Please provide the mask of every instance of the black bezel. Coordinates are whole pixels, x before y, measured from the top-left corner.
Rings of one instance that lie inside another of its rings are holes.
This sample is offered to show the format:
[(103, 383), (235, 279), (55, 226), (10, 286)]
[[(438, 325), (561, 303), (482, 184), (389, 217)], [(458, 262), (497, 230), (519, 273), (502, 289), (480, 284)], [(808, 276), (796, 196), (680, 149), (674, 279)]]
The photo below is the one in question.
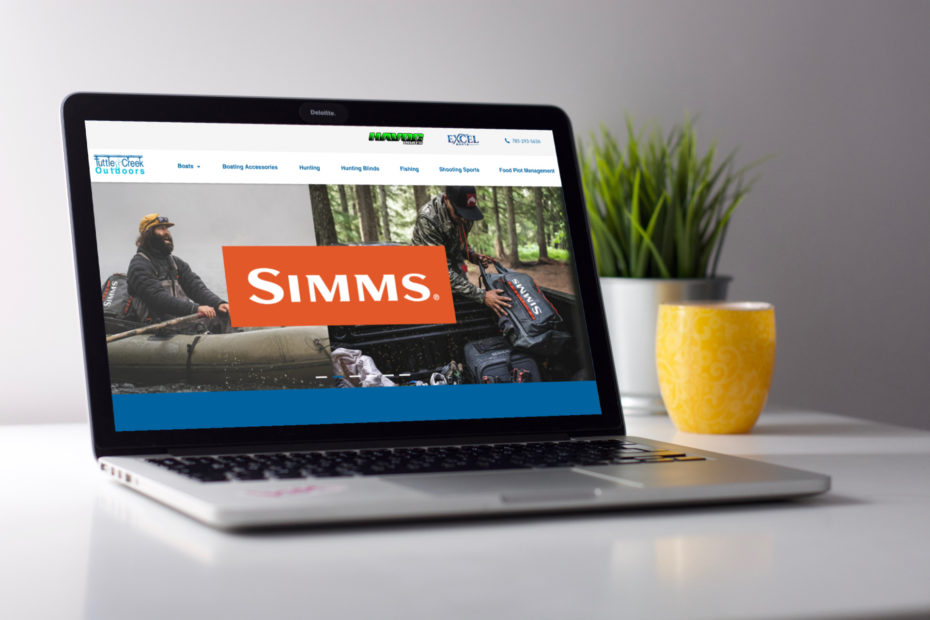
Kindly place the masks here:
[[(254, 447), (336, 445), (346, 442), (390, 442), (467, 437), (475, 439), (514, 436), (623, 434), (624, 428), (615, 373), (583, 199), (574, 138), (569, 119), (562, 110), (553, 106), (247, 98), (76, 93), (68, 97), (62, 105), (63, 127), (71, 205), (72, 227), (90, 412), (96, 456), (161, 452), (176, 450), (227, 450)], [(602, 412), (601, 416), (567, 416), (476, 420), (350, 424), (151, 431), (115, 431), (100, 290), (98, 258), (85, 127), (86, 120), (271, 124), (305, 125), (326, 122), (301, 112), (310, 103), (338, 111), (338, 125), (494, 129), (544, 129), (553, 131), (584, 318), (588, 334)]]

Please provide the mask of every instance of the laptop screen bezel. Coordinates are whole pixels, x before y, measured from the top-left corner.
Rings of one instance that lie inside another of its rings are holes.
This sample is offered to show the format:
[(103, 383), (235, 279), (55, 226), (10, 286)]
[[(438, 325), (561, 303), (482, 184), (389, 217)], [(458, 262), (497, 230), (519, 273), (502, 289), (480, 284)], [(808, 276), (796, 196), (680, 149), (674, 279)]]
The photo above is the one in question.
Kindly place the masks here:
[[(573, 132), (567, 115), (556, 106), (286, 99), (79, 93), (69, 96), (61, 106), (71, 209), (72, 229), (91, 424), (96, 456), (159, 453), (175, 450), (233, 450), (254, 447), (337, 445), (347, 443), (420, 441), (468, 438), (483, 439), (572, 435), (621, 434), (625, 432), (615, 372), (583, 198)], [(561, 179), (583, 319), (587, 332), (602, 414), (586, 415), (378, 423), (138, 431), (115, 431), (99, 277), (99, 268), (85, 121), (123, 121), (308, 125), (452, 127), (481, 129), (548, 130), (552, 132)], [(332, 117), (302, 114), (310, 106), (335, 110)]]

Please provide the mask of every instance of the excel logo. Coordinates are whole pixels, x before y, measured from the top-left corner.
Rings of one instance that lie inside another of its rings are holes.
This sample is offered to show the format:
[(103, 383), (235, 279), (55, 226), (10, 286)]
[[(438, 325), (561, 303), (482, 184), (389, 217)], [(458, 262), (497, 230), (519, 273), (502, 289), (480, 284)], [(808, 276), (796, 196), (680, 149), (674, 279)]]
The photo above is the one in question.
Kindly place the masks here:
[(369, 133), (369, 141), (380, 141), (401, 142), (405, 144), (416, 145), (423, 145), (424, 133), (407, 133), (385, 132), (375, 132), (373, 131)]
[(475, 145), (479, 143), (475, 135), (461, 133), (459, 134), (451, 134), (447, 135), (448, 143), (460, 146)]
[(111, 174), (116, 175), (138, 174), (140, 175), (145, 173), (142, 155), (94, 154), (95, 164), (94, 172), (99, 175)]

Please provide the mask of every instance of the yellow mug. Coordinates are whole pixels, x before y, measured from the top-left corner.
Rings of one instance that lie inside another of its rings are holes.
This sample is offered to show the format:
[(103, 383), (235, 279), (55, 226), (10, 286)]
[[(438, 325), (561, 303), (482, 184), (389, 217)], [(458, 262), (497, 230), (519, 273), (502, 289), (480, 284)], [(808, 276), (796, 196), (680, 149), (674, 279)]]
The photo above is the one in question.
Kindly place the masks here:
[(656, 339), (657, 370), (663, 401), (674, 424), (681, 431), (697, 433), (744, 433), (751, 430), (765, 405), (774, 368), (776, 343), (774, 306), (759, 302), (687, 302), (659, 305)]

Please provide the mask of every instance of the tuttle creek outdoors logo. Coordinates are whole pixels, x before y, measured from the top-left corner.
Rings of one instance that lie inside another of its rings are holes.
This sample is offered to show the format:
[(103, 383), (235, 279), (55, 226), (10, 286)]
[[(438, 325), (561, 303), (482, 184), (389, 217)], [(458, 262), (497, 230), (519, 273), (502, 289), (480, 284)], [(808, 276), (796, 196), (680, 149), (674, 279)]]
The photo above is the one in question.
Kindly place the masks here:
[(401, 142), (410, 145), (423, 145), (424, 133), (407, 133), (385, 132), (377, 132), (373, 131), (369, 133), (369, 142), (375, 141), (382, 142), (386, 141), (395, 142)]
[(141, 175), (145, 173), (142, 155), (111, 155), (107, 154), (101, 155), (95, 154), (95, 173), (99, 175), (104, 175), (108, 174), (117, 175), (127, 175), (132, 174)]

